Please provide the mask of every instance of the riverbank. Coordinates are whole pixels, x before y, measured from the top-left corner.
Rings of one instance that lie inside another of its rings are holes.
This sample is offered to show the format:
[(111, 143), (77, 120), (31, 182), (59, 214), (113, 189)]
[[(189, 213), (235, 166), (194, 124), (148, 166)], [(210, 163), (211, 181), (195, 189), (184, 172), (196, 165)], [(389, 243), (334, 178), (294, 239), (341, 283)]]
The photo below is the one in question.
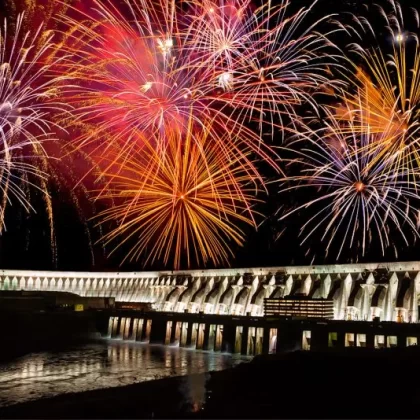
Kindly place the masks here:
[(245, 363), (224, 371), (186, 377), (176, 377), (115, 388), (103, 389), (81, 393), (67, 394), (0, 409), (0, 418), (64, 419), (77, 418), (380, 418), (416, 418), (420, 410), (420, 387), (417, 378), (420, 372), (420, 349), (416, 347), (401, 349), (371, 350), (361, 349), (345, 349), (338, 352), (297, 352), (278, 355), (258, 356), (249, 363)]
[[(190, 414), (193, 406), (188, 390), (190, 382), (204, 384), (207, 374), (198, 374), (187, 377), (175, 377), (156, 380), (119, 387), (102, 389), (80, 393), (63, 394), (59, 396), (0, 408), (0, 419), (74, 419), (83, 418), (87, 419), (102, 418), (106, 419), (129, 418), (180, 418), (195, 417)], [(204, 388), (200, 391), (204, 400)]]

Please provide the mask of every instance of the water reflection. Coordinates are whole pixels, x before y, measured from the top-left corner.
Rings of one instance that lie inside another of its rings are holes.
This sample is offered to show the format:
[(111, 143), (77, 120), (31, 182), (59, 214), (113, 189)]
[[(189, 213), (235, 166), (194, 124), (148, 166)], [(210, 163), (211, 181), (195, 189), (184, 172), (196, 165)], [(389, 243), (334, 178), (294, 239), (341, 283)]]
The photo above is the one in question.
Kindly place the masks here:
[(182, 388), (182, 392), (185, 398), (184, 405), (188, 405), (190, 411), (196, 412), (200, 410), (204, 405), (206, 396), (206, 386), (207, 382), (210, 378), (210, 375), (207, 373), (202, 373), (198, 374), (194, 374), (185, 378)]
[[(212, 370), (222, 370), (249, 359), (241, 356), (138, 343), (109, 340), (58, 352), (47, 352), (32, 354), (9, 363), (0, 365), (0, 406), (48, 397), (70, 392), (79, 392), (101, 388), (120, 386), (171, 376), (203, 373)], [(188, 402), (198, 410), (204, 402), (206, 375), (199, 375), (186, 379), (183, 386)]]

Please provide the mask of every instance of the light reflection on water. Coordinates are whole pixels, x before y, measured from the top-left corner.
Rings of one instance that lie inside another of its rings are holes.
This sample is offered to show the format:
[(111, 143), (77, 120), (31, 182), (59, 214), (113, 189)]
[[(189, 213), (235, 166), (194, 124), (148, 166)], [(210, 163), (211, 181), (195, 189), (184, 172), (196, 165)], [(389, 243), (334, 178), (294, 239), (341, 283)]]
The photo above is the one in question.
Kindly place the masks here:
[[(92, 343), (70, 349), (65, 351), (34, 353), (4, 364), (0, 364), (0, 406), (4, 406), (71, 392), (79, 392), (103, 388), (121, 386), (166, 377), (202, 373), (209, 371), (225, 369), (250, 359), (248, 357), (187, 349), (114, 340), (105, 340), (97, 343)], [(204, 400), (206, 375), (201, 375), (186, 380), (184, 385), (186, 396), (193, 404), (200, 406)]]

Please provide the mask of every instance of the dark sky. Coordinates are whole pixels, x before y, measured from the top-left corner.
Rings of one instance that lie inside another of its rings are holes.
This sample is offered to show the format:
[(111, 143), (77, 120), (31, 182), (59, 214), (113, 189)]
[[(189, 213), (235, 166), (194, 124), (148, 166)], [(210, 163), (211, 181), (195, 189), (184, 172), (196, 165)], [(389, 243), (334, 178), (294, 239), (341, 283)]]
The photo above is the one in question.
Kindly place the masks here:
[[(99, 244), (93, 245), (100, 238), (100, 233), (88, 219), (94, 214), (88, 200), (80, 191), (76, 191), (78, 206), (75, 206), (69, 190), (62, 186), (51, 185), (54, 214), (55, 235), (57, 239), (57, 259), (53, 258), (47, 216), (44, 210), (43, 199), (40, 195), (34, 192), (31, 199), (38, 213), (27, 215), (15, 204), (7, 209), (7, 230), (0, 238), (0, 268), (80, 270), (113, 271), (126, 271), (148, 269), (170, 268), (157, 264), (153, 266), (142, 267), (142, 261), (120, 265), (124, 251), (107, 258), (105, 250)], [(261, 212), (269, 216), (257, 232), (247, 228), (247, 238), (244, 248), (233, 248), (237, 258), (231, 261), (231, 266), (238, 267), (273, 266), (310, 264), (315, 255), (315, 264), (356, 262), (354, 249), (346, 251), (338, 262), (333, 254), (326, 259), (324, 255), (325, 246), (314, 238), (308, 243), (311, 252), (307, 253), (308, 248), (300, 246), (298, 236), (302, 221), (300, 214), (286, 222), (278, 222), (274, 214), (280, 205), (290, 205), (292, 201), (300, 198), (291, 195), (279, 197), (276, 191), (277, 186), (273, 185), (270, 189), (270, 197), (267, 203), (259, 208)], [(360, 0), (320, 0), (313, 18), (343, 10), (354, 10), (367, 3)], [(376, 243), (363, 259), (359, 257), (358, 261), (394, 261), (396, 258), (392, 249), (383, 257)], [(398, 260), (418, 260), (419, 246), (413, 246), (407, 249), (398, 242), (399, 254)], [(292, 0), (293, 7), (310, 4), (305, 0)], [(4, 11), (4, 0), (0, 0), (0, 10)], [(270, 177), (270, 171), (262, 167), (262, 171)], [(284, 233), (279, 239), (274, 240), (283, 229)]]

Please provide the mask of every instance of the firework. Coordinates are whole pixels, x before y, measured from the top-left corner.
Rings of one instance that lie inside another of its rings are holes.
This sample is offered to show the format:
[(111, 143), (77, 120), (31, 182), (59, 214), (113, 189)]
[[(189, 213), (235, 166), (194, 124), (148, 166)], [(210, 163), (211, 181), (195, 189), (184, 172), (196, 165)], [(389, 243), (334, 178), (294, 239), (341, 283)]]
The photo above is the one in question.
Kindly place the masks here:
[[(239, 159), (233, 155), (221, 166), (217, 150), (212, 147), (211, 140), (205, 130), (194, 134), (192, 129), (187, 130), (185, 137), (181, 139), (179, 131), (173, 129), (165, 133), (167, 148), (164, 158), (151, 144), (145, 144), (138, 153), (131, 153), (125, 161), (109, 159), (114, 163), (101, 176), (109, 181), (109, 187), (98, 195), (101, 200), (112, 200), (114, 204), (99, 214), (102, 223), (115, 222), (118, 226), (103, 236), (106, 245), (118, 239), (116, 249), (133, 240), (134, 244), (124, 259), (137, 260), (147, 250), (146, 263), (157, 259), (167, 264), (172, 257), (174, 270), (178, 268), (185, 257), (188, 267), (193, 259), (198, 263), (206, 264), (210, 261), (216, 264), (229, 261), (229, 257), (233, 257), (232, 245), (242, 245), (245, 236), (236, 224), (256, 226), (251, 205), (256, 202), (254, 185), (248, 185), (252, 180)], [(200, 138), (200, 147), (193, 135)]]
[[(312, 94), (322, 89), (325, 84), (334, 85), (335, 81), (328, 78), (328, 64), (336, 65), (335, 58), (336, 49), (328, 39), (335, 28), (330, 32), (322, 35), (314, 30), (331, 17), (327, 15), (315, 22), (309, 22), (307, 16), (315, 6), (316, 1), (306, 8), (302, 8), (295, 12), (288, 13), (290, 2), (283, 0), (274, 5), (270, 1), (262, 3), (260, 7), (254, 7), (251, 0), (226, 1), (222, 0), (203, 0), (198, 7), (198, 12), (190, 27), (190, 37), (185, 46), (197, 52), (197, 66), (204, 65), (212, 69), (219, 86), (228, 93), (217, 98), (233, 110), (233, 118), (245, 121), (257, 121), (261, 135), (264, 130), (273, 136), (276, 131), (283, 131), (287, 128), (284, 120), (293, 123), (297, 117), (296, 110), (302, 104), (311, 105), (316, 108)], [(304, 22), (306, 27), (302, 29)]]
[[(398, 233), (408, 246), (409, 240), (406, 230), (412, 233), (415, 239), (418, 235), (416, 224), (417, 208), (419, 196), (415, 187), (406, 180), (407, 174), (413, 170), (400, 164), (399, 171), (389, 170), (393, 160), (378, 158), (383, 155), (379, 147), (372, 148), (371, 145), (386, 144), (389, 133), (360, 132), (358, 124), (351, 121), (344, 127), (341, 121), (333, 114), (327, 113), (326, 127), (317, 131), (311, 130), (296, 141), (293, 147), (286, 149), (296, 157), (287, 160), (292, 167), (298, 165), (300, 173), (296, 175), (292, 173), (288, 178), (283, 178), (281, 192), (297, 191), (304, 189), (315, 194), (315, 198), (306, 199), (305, 203), (282, 215), (281, 221), (296, 212), (311, 211), (308, 219), (301, 228), (302, 244), (315, 234), (321, 235), (321, 240), (326, 242), (326, 254), (332, 246), (336, 246), (338, 258), (345, 247), (349, 248), (356, 247), (363, 257), (368, 246), (375, 241), (379, 242), (382, 252), (395, 244), (391, 240), (397, 237), (391, 231)], [(364, 125), (368, 128), (368, 122), (361, 117)]]
[(0, 31), (0, 162), (1, 204), (2, 224), (6, 205), (13, 195), (28, 211), (31, 207), (26, 197), (26, 191), (29, 186), (33, 186), (45, 192), (46, 205), (50, 208), (50, 203), (46, 189), (46, 163), (47, 155), (44, 148), (45, 141), (53, 140), (52, 130), (58, 127), (51, 115), (57, 111), (62, 112), (65, 107), (61, 104), (54, 101), (56, 94), (56, 80), (48, 76), (49, 70), (57, 62), (46, 60), (52, 45), (53, 34), (43, 32), (40, 26), (34, 33), (27, 32), (22, 34), (22, 27), (24, 20), (24, 14), (18, 16), (12, 35), (9, 31), (6, 19)]
[[(243, 147), (251, 150), (278, 170), (272, 149), (262, 141), (263, 120), (272, 135), (275, 130), (275, 123), (286, 113), (291, 121), (295, 118), (295, 106), (304, 102), (311, 102), (311, 92), (326, 80), (321, 71), (327, 67), (321, 52), (330, 45), (325, 37), (315, 33), (312, 26), (298, 34), (298, 29), (310, 9), (303, 9), (291, 17), (286, 14), (287, 2), (276, 8), (269, 2), (254, 10), (249, 1), (211, 3), (207, 0), (191, 2), (124, 0), (125, 10), (114, 7), (110, 1), (92, 0), (94, 7), (77, 19), (64, 14), (60, 19), (73, 33), (65, 47), (72, 56), (66, 71), (76, 82), (67, 95), (76, 109), (75, 117), (86, 129), (79, 139), (80, 147), (105, 150), (118, 145), (122, 154), (151, 137), (161, 140), (160, 148), (165, 149), (165, 138), (161, 135), (169, 126), (185, 133), (190, 115), (194, 116), (194, 127), (211, 127), (214, 146), (222, 150), (230, 143), (229, 150), (235, 147), (240, 155)], [(229, 36), (231, 46), (218, 53), (222, 40)], [(250, 121), (258, 123), (260, 130), (253, 130)], [(282, 124), (277, 130), (286, 130)]]
[[(377, 142), (370, 142), (368, 146), (377, 159), (393, 160), (393, 165), (388, 166), (390, 171), (398, 171), (398, 167), (411, 168), (415, 172), (420, 161), (419, 148), (419, 132), (420, 126), (418, 121), (420, 109), (420, 51), (418, 35), (404, 31), (403, 24), (402, 8), (398, 3), (391, 1), (392, 10), (389, 15), (380, 7), (378, 15), (385, 18), (384, 26), (391, 46), (391, 54), (385, 54), (382, 48), (366, 48), (362, 45), (352, 44), (353, 50), (361, 60), (360, 66), (352, 65), (357, 70), (349, 79), (351, 88), (339, 95), (342, 105), (335, 106), (336, 115), (344, 122), (352, 121), (351, 129), (358, 130), (362, 133), (370, 132), (380, 134)], [(357, 27), (374, 34), (374, 30), (370, 25), (368, 20), (360, 20), (355, 17)], [(415, 21), (418, 29), (418, 12), (414, 11)], [(409, 178), (416, 184), (415, 177), (408, 172)], [(357, 35), (362, 38), (361, 34)]]

